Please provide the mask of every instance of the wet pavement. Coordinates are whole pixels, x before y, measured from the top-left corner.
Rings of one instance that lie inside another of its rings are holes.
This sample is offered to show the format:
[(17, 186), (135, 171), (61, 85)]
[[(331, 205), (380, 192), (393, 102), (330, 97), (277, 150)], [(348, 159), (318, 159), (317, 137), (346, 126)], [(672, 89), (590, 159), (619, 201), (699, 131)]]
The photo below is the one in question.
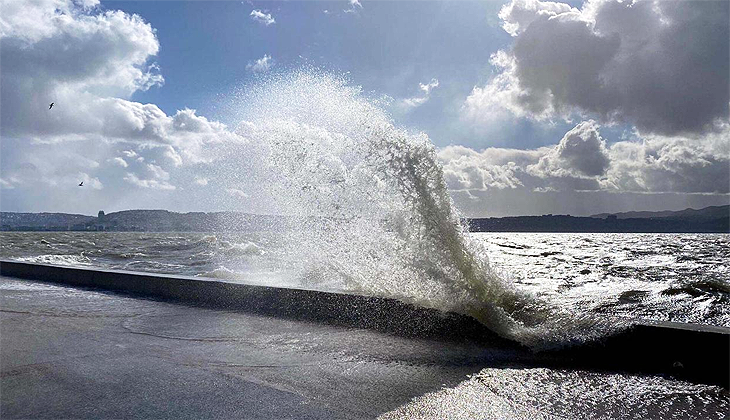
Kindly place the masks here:
[(0, 418), (374, 418), (380, 416), (391, 418), (621, 418), (630, 413), (647, 418), (724, 418), (729, 407), (727, 391), (715, 386), (691, 384), (660, 377), (575, 371), (532, 366), (526, 368), (515, 348), (465, 341), (444, 341), (404, 337), (375, 331), (149, 300), (122, 294), (4, 277), (0, 277)]

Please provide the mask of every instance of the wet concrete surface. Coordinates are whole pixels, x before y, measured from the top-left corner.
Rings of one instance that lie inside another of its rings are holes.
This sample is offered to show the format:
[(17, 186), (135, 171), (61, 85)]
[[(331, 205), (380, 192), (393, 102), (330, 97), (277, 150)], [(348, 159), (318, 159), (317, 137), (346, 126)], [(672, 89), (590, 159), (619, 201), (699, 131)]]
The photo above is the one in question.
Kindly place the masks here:
[[(715, 386), (697, 386), (649, 376), (630, 376), (524, 366), (529, 354), (513, 347), (467, 341), (444, 341), (400, 336), (369, 330), (143, 299), (122, 294), (4, 277), (0, 277), (0, 418), (374, 418), (381, 415), (392, 418), (621, 418), (621, 413), (632, 413), (623, 403), (631, 404), (643, 418), (666, 418), (667, 414), (688, 418), (716, 418), (728, 409), (727, 391)], [(599, 385), (608, 394), (620, 395), (633, 383), (628, 397), (662, 389), (654, 407), (643, 399), (617, 398), (612, 408), (591, 400), (573, 404), (574, 398)], [(525, 395), (542, 395), (536, 402)], [(686, 402), (689, 394), (698, 399)]]
[(465, 343), (449, 345), (423, 340), (402, 338), (361, 329), (346, 328), (140, 299), (106, 292), (1, 277), (0, 354), (1, 379), (0, 414), (3, 418), (133, 417), (146, 418), (369, 418), (398, 407), (416, 396), (462, 380), (493, 358), (504, 362), (504, 355)]

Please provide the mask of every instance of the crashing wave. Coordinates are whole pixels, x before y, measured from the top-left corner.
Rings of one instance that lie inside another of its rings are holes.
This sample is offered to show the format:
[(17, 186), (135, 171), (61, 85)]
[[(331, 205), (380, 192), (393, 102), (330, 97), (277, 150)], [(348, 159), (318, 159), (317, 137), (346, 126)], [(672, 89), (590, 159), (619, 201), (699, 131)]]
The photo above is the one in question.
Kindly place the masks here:
[[(247, 91), (241, 99), (246, 105), (237, 133), (250, 140), (240, 150), (241, 156), (232, 161), (249, 162), (260, 162), (253, 177), (266, 180), (276, 206), (297, 221), (289, 234), (287, 252), (298, 265), (303, 280), (338, 285), (344, 290), (394, 298), (419, 305), (471, 315), (497, 333), (532, 347), (551, 347), (604, 335), (609, 327), (586, 314), (571, 313), (516, 289), (511, 283), (492, 269), (480, 244), (470, 238), (449, 194), (433, 145), (425, 134), (412, 132), (396, 127), (377, 101), (366, 97), (359, 88), (350, 86), (345, 79), (305, 68), (285, 75), (274, 76)], [(223, 165), (230, 184), (240, 176), (229, 165)]]

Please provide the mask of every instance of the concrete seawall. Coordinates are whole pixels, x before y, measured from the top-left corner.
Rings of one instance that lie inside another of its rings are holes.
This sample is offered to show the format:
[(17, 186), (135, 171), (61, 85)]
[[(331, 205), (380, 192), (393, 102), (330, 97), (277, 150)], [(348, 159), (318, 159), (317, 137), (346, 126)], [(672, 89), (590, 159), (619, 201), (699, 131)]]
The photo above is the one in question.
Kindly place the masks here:
[(253, 285), (190, 277), (24, 263), (0, 260), (0, 275), (42, 281), (128, 293), (137, 296), (188, 304), (366, 329), (409, 337), (475, 342), (483, 345), (508, 349), (514, 353), (516, 362), (526, 365), (593, 369), (668, 375), (696, 382), (715, 384), (728, 388), (730, 380), (730, 328), (659, 322), (641, 322), (621, 333), (598, 342), (563, 350), (534, 353), (517, 344), (498, 337), (477, 321), (468, 316), (419, 307), (392, 299), (298, 289)]
[(347, 326), (353, 326), (406, 336), (436, 338), (454, 338), (483, 337), (493, 340), (502, 340), (472, 318), (463, 315), (419, 307), (392, 299), (300, 289), (263, 286), (184, 276), (84, 268), (6, 261), (0, 261), (0, 274), (6, 276), (125, 292), (140, 296), (162, 299), (214, 308), (228, 309)]

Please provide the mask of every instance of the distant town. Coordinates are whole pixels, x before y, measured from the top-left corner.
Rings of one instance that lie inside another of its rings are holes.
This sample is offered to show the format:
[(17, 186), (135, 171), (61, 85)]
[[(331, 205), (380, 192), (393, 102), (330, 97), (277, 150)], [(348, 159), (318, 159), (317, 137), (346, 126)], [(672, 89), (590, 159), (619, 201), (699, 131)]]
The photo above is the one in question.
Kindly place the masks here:
[[(28, 213), (0, 212), (0, 231), (122, 231), (145, 232), (198, 232), (272, 230), (295, 226), (296, 222), (286, 217), (233, 212), (198, 212), (180, 213), (163, 210), (128, 210), (106, 214), (100, 210), (97, 216), (61, 213)], [(473, 218), (467, 220), (470, 231), (477, 232), (665, 232), (730, 233), (730, 205), (678, 211), (605, 213), (584, 217), (550, 214), (538, 216), (525, 216), (490, 218)]]

